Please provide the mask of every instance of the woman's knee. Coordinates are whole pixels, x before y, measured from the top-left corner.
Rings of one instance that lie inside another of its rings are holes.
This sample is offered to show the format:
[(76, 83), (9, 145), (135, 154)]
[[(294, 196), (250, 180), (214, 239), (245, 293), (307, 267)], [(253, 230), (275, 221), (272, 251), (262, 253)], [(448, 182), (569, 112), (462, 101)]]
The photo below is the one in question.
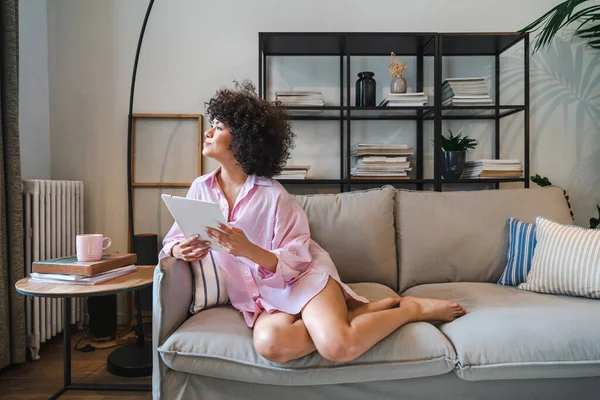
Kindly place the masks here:
[(271, 326), (265, 327), (254, 333), (254, 345), (257, 352), (263, 357), (271, 361), (278, 363), (283, 363), (290, 360), (289, 353), (290, 353), (286, 347), (286, 342), (285, 337), (286, 333), (286, 329), (272, 324)]
[(322, 357), (330, 361), (337, 362), (347, 362), (357, 358), (357, 345), (354, 336), (348, 331), (346, 332), (342, 332), (329, 336), (326, 340), (319, 344), (315, 343), (318, 351)]

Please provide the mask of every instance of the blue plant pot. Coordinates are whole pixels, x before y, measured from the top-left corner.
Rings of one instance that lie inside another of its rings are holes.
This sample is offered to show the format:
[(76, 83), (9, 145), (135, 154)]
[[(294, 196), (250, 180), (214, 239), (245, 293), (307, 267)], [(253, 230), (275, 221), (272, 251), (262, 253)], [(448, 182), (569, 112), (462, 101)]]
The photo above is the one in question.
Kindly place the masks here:
[(443, 154), (442, 177), (449, 180), (460, 179), (464, 170), (466, 157), (466, 151), (444, 151)]

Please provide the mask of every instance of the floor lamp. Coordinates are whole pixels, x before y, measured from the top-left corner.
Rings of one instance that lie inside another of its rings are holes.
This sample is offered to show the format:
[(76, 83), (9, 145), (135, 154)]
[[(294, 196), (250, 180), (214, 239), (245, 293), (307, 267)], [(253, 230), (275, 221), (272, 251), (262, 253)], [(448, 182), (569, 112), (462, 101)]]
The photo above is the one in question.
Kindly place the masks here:
[[(142, 324), (141, 303), (139, 291), (135, 291), (135, 297), (137, 316), (137, 322), (135, 330), (136, 336), (136, 343), (122, 346), (114, 351), (108, 356), (107, 363), (107, 370), (115, 375), (127, 377), (133, 377), (150, 376), (152, 373), (152, 346), (145, 342)], [(154, 2), (154, 0), (150, 0), (147, 9), (138, 41), (133, 69), (130, 94), (128, 121), (128, 149), (127, 154), (131, 154), (132, 138), (132, 126), (133, 104), (137, 71), (140, 52), (147, 24)], [(130, 157), (127, 157), (128, 198), (129, 242), (129, 246), (135, 253), (134, 234), (133, 207), (133, 191), (131, 175), (132, 166)]]

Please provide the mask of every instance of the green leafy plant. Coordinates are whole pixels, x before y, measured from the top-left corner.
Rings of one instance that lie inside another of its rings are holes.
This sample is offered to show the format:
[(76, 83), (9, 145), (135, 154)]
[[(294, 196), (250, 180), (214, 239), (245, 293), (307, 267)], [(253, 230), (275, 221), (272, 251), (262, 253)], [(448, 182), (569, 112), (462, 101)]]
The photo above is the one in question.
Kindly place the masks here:
[(550, 10), (535, 21), (521, 30), (521, 32), (528, 32), (540, 30), (536, 38), (534, 52), (541, 48), (548, 46), (559, 30), (566, 26), (575, 23), (579, 24), (574, 30), (574, 35), (587, 40), (587, 45), (596, 49), (600, 49), (600, 5), (591, 5), (582, 9), (576, 10), (582, 3), (593, 3), (593, 0), (568, 0), (559, 4)]
[(598, 218), (590, 218), (590, 227), (591, 229), (595, 229), (599, 227), (600, 223), (600, 205), (597, 205), (598, 213)]
[(541, 187), (552, 186), (552, 184), (548, 179), (547, 177), (543, 177), (543, 178), (538, 174), (534, 175), (536, 176), (531, 176), (530, 178), (532, 182), (537, 184), (537, 185)]
[(453, 151), (467, 151), (470, 149), (474, 149), (478, 143), (478, 141), (467, 136), (462, 137), (462, 132), (454, 136), (451, 130), (448, 130), (450, 134), (448, 138), (442, 135), (442, 146), (443, 150), (448, 152)]

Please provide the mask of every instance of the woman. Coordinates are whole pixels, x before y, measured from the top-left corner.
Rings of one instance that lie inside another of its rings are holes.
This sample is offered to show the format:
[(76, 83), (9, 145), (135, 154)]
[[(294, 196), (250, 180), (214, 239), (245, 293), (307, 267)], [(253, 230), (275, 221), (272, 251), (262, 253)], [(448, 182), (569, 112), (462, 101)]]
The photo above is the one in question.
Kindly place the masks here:
[[(310, 238), (307, 215), (287, 191), (272, 177), (280, 173), (288, 158), (294, 135), (282, 110), (257, 97), (252, 84), (247, 82), (233, 90), (219, 90), (214, 98), (209, 101), (207, 112), (212, 127), (205, 134), (203, 155), (219, 161), (220, 167), (213, 172), (196, 179), (189, 190), (188, 197), (219, 203), (228, 223), (201, 233), (215, 239), (225, 252), (212, 252), (223, 273), (232, 305), (243, 313), (247, 325), (252, 328), (255, 348), (264, 358), (280, 363), (302, 357), (316, 350), (326, 359), (341, 362), (353, 360), (407, 322), (433, 320), (450, 321), (466, 313), (461, 306), (450, 301), (409, 297), (391, 297), (371, 304), (342, 283), (328, 254)], [(175, 223), (164, 240), (160, 258), (172, 256), (185, 261), (202, 260), (210, 250), (209, 242), (195, 237), (185, 239)]]

